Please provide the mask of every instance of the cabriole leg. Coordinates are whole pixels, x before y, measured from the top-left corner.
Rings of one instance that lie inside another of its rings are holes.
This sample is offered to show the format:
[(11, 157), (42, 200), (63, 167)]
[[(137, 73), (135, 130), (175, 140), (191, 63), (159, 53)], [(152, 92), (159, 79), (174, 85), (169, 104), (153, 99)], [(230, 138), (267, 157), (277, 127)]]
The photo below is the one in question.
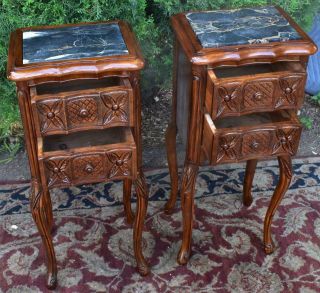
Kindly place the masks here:
[(191, 164), (186, 163), (184, 168), (182, 180), (181, 191), (181, 203), (183, 222), (183, 231), (182, 242), (180, 250), (178, 254), (177, 260), (179, 264), (186, 264), (189, 260), (191, 249), (192, 231), (194, 211), (194, 200), (195, 184), (198, 171), (198, 166)]
[(249, 160), (247, 161), (245, 174), (243, 192), (243, 203), (245, 206), (249, 206), (251, 205), (253, 200), (252, 197), (251, 189), (252, 187), (252, 183), (254, 178), (257, 162), (257, 160), (253, 159), (255, 160)]
[(265, 217), (264, 226), (264, 248), (266, 253), (269, 254), (274, 251), (274, 245), (271, 236), (271, 225), (274, 214), (290, 184), (292, 176), (292, 168), (291, 157), (287, 155), (283, 156), (279, 156), (278, 159), (280, 171), (280, 178), (277, 186), (272, 197), (270, 204)]
[(143, 255), (142, 250), (142, 233), (147, 209), (148, 199), (148, 192), (147, 187), (143, 173), (140, 171), (136, 180), (135, 181), (135, 186), (137, 198), (137, 206), (136, 215), (134, 223), (133, 233), (134, 253), (136, 259), (138, 272), (143, 276), (149, 274), (149, 268), (147, 263)]
[(48, 214), (48, 209), (49, 209), (47, 197), (45, 193), (49, 191), (43, 191), (43, 190), (35, 179), (32, 183), (31, 195), (30, 196), (30, 203), (32, 215), (35, 222), (37, 226), (42, 239), (43, 244), (45, 248), (46, 255), (47, 261), (47, 285), (48, 289), (54, 289), (57, 284), (57, 267), (55, 254), (52, 241), (51, 231), (52, 219), (52, 215)]
[(126, 217), (126, 219), (128, 224), (132, 224), (134, 220), (134, 213), (132, 212), (131, 203), (131, 194), (132, 180), (130, 179), (124, 179), (123, 184), (123, 197), (124, 209)]

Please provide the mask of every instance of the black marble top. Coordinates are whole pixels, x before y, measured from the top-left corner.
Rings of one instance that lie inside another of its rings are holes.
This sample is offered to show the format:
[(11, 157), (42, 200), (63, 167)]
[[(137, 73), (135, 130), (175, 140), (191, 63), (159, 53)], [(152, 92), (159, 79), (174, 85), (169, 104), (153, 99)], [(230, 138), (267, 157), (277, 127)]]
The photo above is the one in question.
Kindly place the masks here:
[(102, 24), (93, 24), (63, 27), (59, 27), (48, 29), (44, 29), (25, 31), (23, 33), (23, 64), (54, 61), (106, 56), (121, 55), (128, 54), (128, 50), (119, 27), (117, 23), (106, 23)]
[(192, 12), (185, 14), (203, 48), (214, 48), (224, 46), (274, 42), (301, 39), (301, 37), (297, 32), (281, 14), (275, 7), (272, 6), (253, 8), (246, 8), (231, 10), (225, 10), (201, 12)]

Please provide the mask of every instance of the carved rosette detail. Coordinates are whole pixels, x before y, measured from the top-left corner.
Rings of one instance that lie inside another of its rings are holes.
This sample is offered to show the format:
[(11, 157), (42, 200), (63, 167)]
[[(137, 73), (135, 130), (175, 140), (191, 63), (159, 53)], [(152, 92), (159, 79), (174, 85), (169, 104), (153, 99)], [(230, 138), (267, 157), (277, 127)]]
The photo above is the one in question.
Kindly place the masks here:
[(129, 152), (120, 152), (116, 153), (116, 152), (107, 153), (107, 157), (110, 162), (112, 166), (109, 172), (109, 178), (112, 178), (118, 176), (126, 176), (130, 175), (131, 165), (130, 167), (131, 163), (132, 152), (128, 151)]
[(276, 132), (276, 137), (277, 141), (274, 145), (272, 150), (272, 154), (275, 154), (280, 152), (283, 151), (291, 155), (294, 155), (296, 151), (297, 147), (298, 137), (300, 133), (299, 129), (295, 128), (291, 129), (278, 129)]
[(219, 106), (218, 110), (217, 117), (221, 115), (224, 111), (231, 112), (238, 112), (239, 110), (240, 100), (241, 96), (241, 85), (237, 85), (229, 88), (221, 86), (218, 89), (219, 101)]
[(238, 142), (240, 141), (240, 135), (236, 134), (231, 134), (233, 135), (226, 135), (221, 137), (219, 141), (219, 148), (217, 156), (217, 162), (221, 161), (225, 157), (229, 160), (233, 160), (237, 159), (238, 153), (236, 146), (238, 146)]
[(66, 128), (65, 124), (61, 117), (63, 113), (63, 101), (59, 100), (52, 102), (47, 101), (38, 103), (37, 102), (37, 107), (40, 114), (40, 118), (41, 122), (40, 129), (42, 133), (44, 133), (52, 129), (58, 129), (65, 130)]
[(67, 174), (69, 165), (70, 163), (68, 159), (62, 159), (60, 160), (48, 160), (45, 162), (46, 168), (47, 168), (49, 172), (48, 179), (48, 185), (49, 187), (56, 184), (69, 184), (71, 183), (70, 176)]
[(101, 98), (107, 110), (105, 114), (103, 119), (103, 123), (104, 125), (108, 124), (112, 122), (122, 122), (126, 123), (129, 121), (128, 108), (128, 94), (125, 90), (120, 92), (114, 93), (111, 95), (105, 93), (101, 94)]
[(285, 104), (294, 105), (299, 97), (298, 96), (297, 97), (300, 86), (301, 79), (300, 77), (292, 78), (294, 77), (291, 77), (287, 78), (283, 78), (279, 79), (279, 83), (282, 93), (275, 105), (276, 108), (283, 106)]

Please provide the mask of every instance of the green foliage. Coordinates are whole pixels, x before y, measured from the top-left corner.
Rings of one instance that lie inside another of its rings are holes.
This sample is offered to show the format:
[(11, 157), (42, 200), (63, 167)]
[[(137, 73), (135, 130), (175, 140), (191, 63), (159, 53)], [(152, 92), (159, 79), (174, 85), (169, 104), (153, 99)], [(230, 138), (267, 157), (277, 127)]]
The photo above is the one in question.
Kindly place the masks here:
[(21, 129), (18, 108), (13, 83), (6, 81), (6, 71), (7, 51), (10, 32), (19, 27), (68, 23), (86, 22), (103, 20), (120, 19), (128, 21), (132, 26), (140, 43), (147, 64), (142, 77), (142, 90), (144, 102), (153, 100), (148, 98), (161, 88), (169, 88), (171, 84), (172, 60), (172, 32), (170, 28), (170, 16), (178, 12), (192, 10), (225, 9), (249, 6), (256, 6), (274, 4), (282, 6), (288, 13), (294, 17), (299, 24), (308, 29), (315, 13), (320, 11), (320, 4), (319, 0), (210, 0), (195, 1), (189, 0), (93, 0), (29, 0), (22, 1), (12, 0), (1, 0), (0, 5), (0, 139), (21, 133)]
[(317, 95), (309, 97), (312, 99), (310, 100), (312, 100), (316, 102), (316, 103), (320, 105), (320, 93)]
[(303, 124), (306, 129), (310, 130), (312, 128), (313, 124), (313, 120), (309, 117), (305, 116), (301, 116), (300, 118), (300, 122)]

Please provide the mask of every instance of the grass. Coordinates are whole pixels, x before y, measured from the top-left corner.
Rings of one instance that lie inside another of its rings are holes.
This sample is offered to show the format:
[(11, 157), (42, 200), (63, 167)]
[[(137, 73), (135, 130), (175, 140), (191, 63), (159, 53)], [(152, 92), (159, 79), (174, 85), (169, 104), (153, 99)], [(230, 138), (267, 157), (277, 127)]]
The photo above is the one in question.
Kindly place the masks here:
[(313, 120), (309, 117), (305, 116), (301, 116), (300, 118), (300, 122), (303, 124), (306, 129), (310, 130), (312, 128), (313, 124)]

